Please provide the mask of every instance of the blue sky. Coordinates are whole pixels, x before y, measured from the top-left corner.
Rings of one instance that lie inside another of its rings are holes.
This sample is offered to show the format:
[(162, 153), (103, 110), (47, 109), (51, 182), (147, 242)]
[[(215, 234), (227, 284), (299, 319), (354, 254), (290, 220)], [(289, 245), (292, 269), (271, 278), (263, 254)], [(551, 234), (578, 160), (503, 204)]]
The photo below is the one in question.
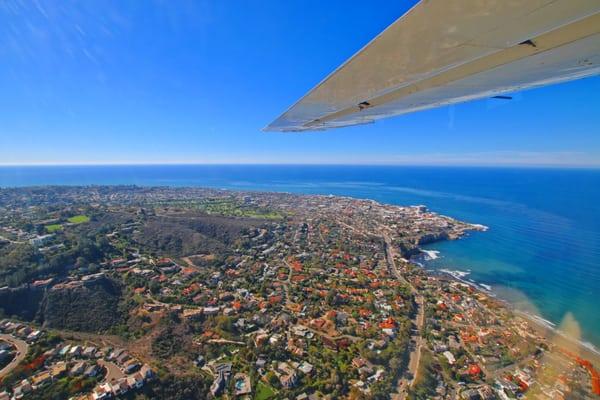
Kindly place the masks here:
[(542, 165), (600, 166), (600, 77), (519, 93), (513, 101), (485, 100), (407, 115), (364, 126), (322, 132), (297, 134), (265, 133), (259, 130), (402, 14), (414, 3), (405, 1), (161, 1), (6, 1), (0, 5), (0, 164), (68, 163), (328, 163), (375, 164)]

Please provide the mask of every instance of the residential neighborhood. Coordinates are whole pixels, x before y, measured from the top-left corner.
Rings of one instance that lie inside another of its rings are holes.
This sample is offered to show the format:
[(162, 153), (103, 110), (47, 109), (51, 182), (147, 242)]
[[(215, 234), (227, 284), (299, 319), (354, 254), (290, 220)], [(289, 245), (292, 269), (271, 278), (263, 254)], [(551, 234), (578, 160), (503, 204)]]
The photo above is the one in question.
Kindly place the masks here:
[(422, 205), (401, 207), (343, 197), (234, 192), (197, 189), (97, 188), (60, 189), (64, 205), (58, 208), (46, 205), (56, 194), (43, 191), (28, 194), (25, 203), (18, 190), (0, 193), (1, 206), (12, 211), (0, 220), (0, 234), (7, 239), (5, 249), (27, 250), (40, 264), (23, 275), (15, 269), (0, 290), (5, 318), (0, 325), (0, 362), (7, 365), (1, 375), (0, 399), (41, 398), (54, 391), (79, 399), (121, 398), (134, 394), (140, 398), (160, 398), (178, 393), (182, 398), (303, 399), (514, 399), (530, 396), (541, 399), (592, 398), (600, 394), (596, 360), (538, 326), (531, 317), (512, 308), (485, 289), (443, 272), (426, 271), (420, 264), (423, 245), (442, 240), (454, 240), (487, 228), (435, 214)]

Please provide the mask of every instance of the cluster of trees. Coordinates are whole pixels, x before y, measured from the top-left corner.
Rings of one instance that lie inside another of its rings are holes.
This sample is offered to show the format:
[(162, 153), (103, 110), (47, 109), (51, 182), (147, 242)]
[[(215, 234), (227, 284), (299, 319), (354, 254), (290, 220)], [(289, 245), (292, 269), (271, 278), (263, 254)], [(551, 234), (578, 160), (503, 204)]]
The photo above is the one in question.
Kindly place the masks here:
[(62, 274), (74, 267), (95, 267), (113, 249), (105, 236), (74, 236), (64, 239), (65, 248), (50, 254), (42, 254), (33, 246), (27, 243), (11, 244), (0, 249), (0, 286), (7, 285), (11, 287), (15, 287), (31, 281), (49, 276)]

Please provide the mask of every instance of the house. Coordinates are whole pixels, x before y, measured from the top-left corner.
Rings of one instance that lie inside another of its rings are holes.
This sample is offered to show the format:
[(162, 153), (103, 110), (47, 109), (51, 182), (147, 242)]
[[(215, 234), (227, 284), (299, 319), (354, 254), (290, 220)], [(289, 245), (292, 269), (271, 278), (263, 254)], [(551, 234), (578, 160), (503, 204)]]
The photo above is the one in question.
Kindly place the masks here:
[(477, 390), (473, 389), (469, 389), (464, 391), (463, 391), (461, 395), (461, 398), (465, 400), (480, 400), (480, 396)]
[(378, 369), (375, 373), (374, 375), (368, 377), (367, 379), (371, 382), (378, 381), (382, 379), (384, 374), (384, 370), (382, 369)]
[(308, 375), (313, 371), (314, 367), (314, 366), (306, 361), (303, 361), (298, 367), (298, 369), (304, 373), (306, 375)]
[(119, 364), (122, 365), (131, 358), (129, 354), (126, 352), (122, 352), (116, 359), (115, 361)]
[(353, 366), (358, 369), (366, 365), (368, 361), (363, 358), (359, 357), (355, 357), (354, 359), (353, 357), (352, 364)]
[(382, 331), (383, 333), (391, 338), (395, 338), (396, 334), (396, 330), (392, 328), (383, 328)]
[(433, 350), (437, 353), (442, 353), (448, 350), (448, 346), (442, 343), (436, 342), (433, 346)]
[(103, 347), (100, 351), (96, 353), (96, 357), (107, 357), (109, 356), (112, 349), (109, 347)]
[(92, 346), (88, 346), (83, 350), (82, 355), (84, 357), (90, 358), (93, 357), (96, 351), (96, 348)]
[(209, 315), (207, 316), (213, 315), (217, 315), (220, 309), (218, 308), (220, 307), (204, 307), (203, 310), (204, 315)]
[(139, 372), (127, 377), (127, 383), (129, 387), (133, 389), (137, 389), (141, 388), (144, 384), (144, 378)]
[(146, 364), (144, 364), (141, 368), (139, 372), (143, 378), (147, 380), (153, 378), (154, 374), (154, 373), (150, 367)]
[(132, 360), (128, 360), (124, 366), (123, 369), (126, 374), (130, 374), (135, 371), (141, 367), (140, 363), (136, 360), (134, 359), (130, 359)]
[(297, 336), (304, 337), (306, 336), (309, 331), (306, 327), (300, 325), (296, 325), (291, 328), (292, 333)]
[(57, 347), (55, 347), (44, 352), (43, 354), (44, 356), (47, 360), (50, 359), (54, 358), (59, 352), (59, 348)]
[(83, 374), (86, 369), (86, 365), (85, 362), (81, 361), (77, 363), (70, 369), (69, 374), (72, 376), (80, 375)]
[(111, 384), (107, 382), (98, 386), (93, 390), (92, 397), (93, 400), (103, 400), (108, 398), (112, 396), (112, 389)]
[(446, 351), (442, 353), (446, 359), (447, 359), (449, 364), (453, 366), (456, 361), (455, 358), (451, 352), (450, 351)]
[(121, 355), (125, 350), (123, 349), (115, 349), (107, 356), (107, 360), (110, 361), (114, 360), (115, 359)]
[(297, 375), (294, 373), (290, 374), (282, 374), (279, 379), (282, 386), (283, 387), (287, 389), (290, 389), (296, 386), (297, 382)]
[(67, 372), (67, 366), (66, 362), (62, 361), (52, 365), (50, 368), (50, 372), (53, 377), (53, 378), (57, 378), (61, 376)]
[(256, 347), (258, 347), (262, 345), (269, 337), (269, 335), (268, 334), (263, 332), (264, 333), (258, 333), (254, 338), (254, 343)]
[(51, 372), (46, 370), (36, 374), (31, 377), (31, 380), (33, 387), (38, 388), (52, 381), (52, 377), (50, 373)]
[(16, 399), (20, 399), (24, 398), (26, 394), (32, 391), (33, 389), (29, 381), (25, 379), (24, 378), (17, 386), (13, 387), (13, 397)]
[(263, 358), (259, 356), (255, 363), (255, 366), (260, 369), (260, 368), (264, 368), (266, 364), (266, 360)]
[(99, 367), (96, 365), (91, 365), (84, 371), (84, 375), (87, 377), (92, 377), (96, 376), (99, 370)]
[(481, 387), (478, 390), (480, 397), (484, 400), (492, 400), (496, 398), (494, 394), (494, 390), (489, 386), (485, 385)]
[(32, 332), (26, 337), (26, 340), (29, 342), (33, 342), (37, 340), (41, 337), (42, 333), (40, 330), (36, 330)]
[(471, 364), (468, 369), (468, 371), (469, 375), (474, 376), (472, 377), (477, 376), (481, 374), (481, 368), (476, 364)]
[(31, 333), (33, 332), (33, 329), (28, 326), (24, 326), (19, 329), (17, 329), (16, 334), (16, 335), (20, 337), (25, 338)]
[(197, 367), (201, 367), (204, 366), (205, 362), (205, 359), (203, 355), (198, 355), (194, 363)]
[(282, 334), (276, 333), (269, 338), (269, 343), (273, 345), (274, 345), (280, 342), (283, 338)]
[(221, 374), (219, 374), (215, 379), (211, 385), (210, 390), (211, 394), (216, 397), (217, 396), (218, 396), (225, 386), (226, 380), (226, 378)]
[(223, 363), (225, 364), (220, 364), (214, 367), (214, 369), (217, 375), (210, 388), (210, 390), (213, 396), (217, 396), (223, 389), (225, 387), (231, 373), (232, 363)]
[(81, 347), (83, 346), (75, 345), (70, 349), (69, 354), (71, 356), (79, 356), (81, 353), (83, 348)]
[(36, 237), (29, 240), (29, 242), (32, 246), (36, 246), (37, 247), (41, 246), (54, 236), (53, 234), (44, 234), (46, 235), (42, 235), (36, 236)]
[(185, 319), (192, 320), (196, 320), (201, 318), (205, 311), (201, 308), (196, 308), (194, 309), (184, 309), (183, 312), (183, 316)]
[(454, 335), (450, 335), (448, 339), (448, 345), (450, 349), (458, 349), (461, 347), (460, 343)]
[(122, 378), (117, 381), (117, 382), (110, 384), (111, 389), (112, 393), (114, 396), (118, 396), (127, 393), (129, 389), (126, 378)]

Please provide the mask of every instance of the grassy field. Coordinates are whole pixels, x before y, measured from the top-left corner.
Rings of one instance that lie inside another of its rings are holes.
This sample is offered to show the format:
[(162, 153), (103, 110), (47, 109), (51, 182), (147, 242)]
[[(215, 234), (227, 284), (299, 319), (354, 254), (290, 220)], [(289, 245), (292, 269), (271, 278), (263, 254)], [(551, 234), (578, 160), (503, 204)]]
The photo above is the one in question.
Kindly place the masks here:
[(51, 233), (59, 231), (63, 229), (62, 225), (60, 224), (52, 224), (50, 225), (46, 225), (45, 228), (47, 232)]
[(78, 215), (68, 218), (68, 222), (76, 224), (84, 223), (89, 222), (90, 218), (88, 216), (84, 215)]
[(267, 385), (262, 382), (258, 382), (256, 389), (256, 393), (254, 397), (254, 400), (267, 400), (275, 397), (276, 393), (275, 392), (271, 387)]

